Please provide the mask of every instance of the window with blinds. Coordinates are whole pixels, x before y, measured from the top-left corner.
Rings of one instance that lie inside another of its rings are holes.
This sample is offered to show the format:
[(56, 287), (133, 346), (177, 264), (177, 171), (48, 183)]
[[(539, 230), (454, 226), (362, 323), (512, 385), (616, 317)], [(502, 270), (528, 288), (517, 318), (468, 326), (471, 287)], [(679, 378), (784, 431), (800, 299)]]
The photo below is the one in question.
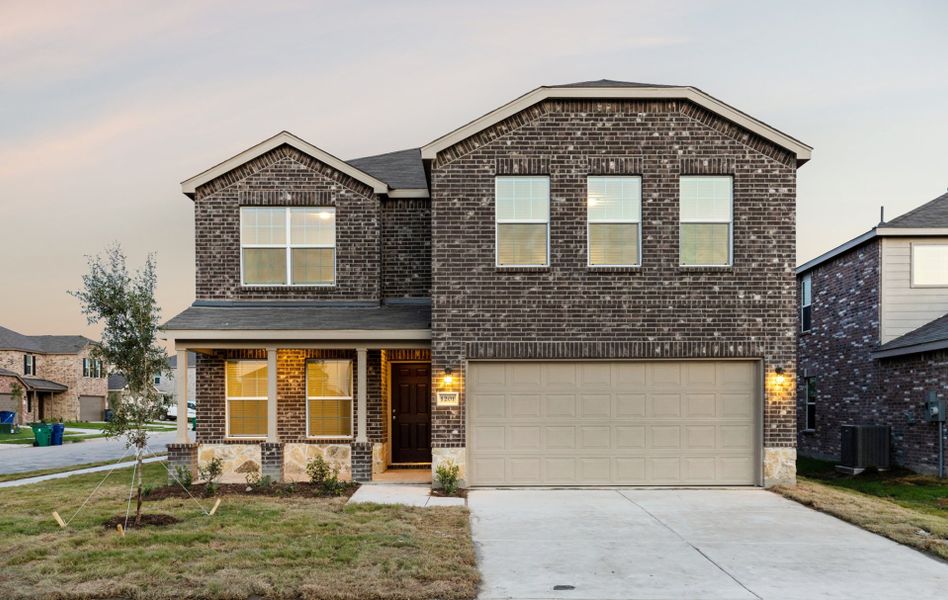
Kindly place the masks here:
[(241, 224), (241, 269), (243, 285), (333, 285), (335, 281), (335, 209), (330, 207), (242, 207), (240, 212)]
[(257, 361), (242, 360), (225, 362), (225, 393), (227, 412), (227, 436), (232, 437), (265, 437), (267, 433), (267, 403), (268, 369), (266, 361)]
[(307, 362), (306, 369), (307, 411), (307, 433), (308, 437), (331, 438), (346, 438), (352, 436), (352, 406), (353, 402), (352, 389), (352, 360), (320, 360)]
[(680, 264), (684, 266), (727, 266), (731, 264), (732, 230), (732, 178), (728, 176), (685, 176), (680, 178)]
[(640, 262), (641, 216), (641, 177), (614, 177), (596, 176), (587, 178), (588, 261), (589, 266), (638, 266)]
[(547, 266), (549, 249), (549, 178), (545, 176), (539, 177), (497, 177), (495, 186), (496, 250), (496, 265), (501, 266)]

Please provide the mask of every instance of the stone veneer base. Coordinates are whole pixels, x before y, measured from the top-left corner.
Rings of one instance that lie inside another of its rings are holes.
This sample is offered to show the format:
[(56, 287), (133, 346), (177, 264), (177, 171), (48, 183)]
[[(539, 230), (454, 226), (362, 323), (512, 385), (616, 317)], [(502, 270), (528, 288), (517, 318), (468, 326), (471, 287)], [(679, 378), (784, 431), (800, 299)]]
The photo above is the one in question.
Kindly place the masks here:
[(763, 478), (764, 487), (772, 487), (778, 485), (796, 485), (796, 465), (797, 453), (796, 448), (779, 447), (777, 448), (764, 448), (763, 455)]

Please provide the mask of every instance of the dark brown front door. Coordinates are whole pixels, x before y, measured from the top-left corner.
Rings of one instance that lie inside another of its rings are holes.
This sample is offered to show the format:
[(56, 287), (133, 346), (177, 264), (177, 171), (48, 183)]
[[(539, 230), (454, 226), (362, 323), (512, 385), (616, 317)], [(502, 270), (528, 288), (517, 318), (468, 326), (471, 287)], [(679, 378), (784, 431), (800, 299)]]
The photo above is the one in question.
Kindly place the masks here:
[(430, 422), (431, 389), (430, 364), (424, 363), (393, 363), (391, 367), (392, 381), (392, 463), (427, 463), (431, 461)]

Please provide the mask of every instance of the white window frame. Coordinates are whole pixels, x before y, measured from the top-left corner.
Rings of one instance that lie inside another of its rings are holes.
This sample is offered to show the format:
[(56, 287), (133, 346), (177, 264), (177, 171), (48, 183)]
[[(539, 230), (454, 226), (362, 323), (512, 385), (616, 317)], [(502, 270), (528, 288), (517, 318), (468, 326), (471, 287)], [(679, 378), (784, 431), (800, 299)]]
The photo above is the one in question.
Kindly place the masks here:
[[(733, 252), (734, 230), (734, 179), (733, 175), (681, 175), (679, 178), (679, 267), (686, 268), (729, 267), (733, 266), (734, 259)], [(710, 220), (706, 219), (698, 220), (684, 220), (681, 215), (681, 184), (682, 180), (691, 178), (699, 179), (722, 178), (726, 178), (730, 180), (731, 184), (731, 193), (729, 209), (729, 215), (727, 220)], [(725, 222), (728, 226), (728, 259), (726, 263), (714, 264), (683, 264), (681, 258), (682, 224), (721, 224)]]
[[(285, 220), (285, 244), (245, 244), (239, 239), (239, 253), (241, 286), (251, 288), (288, 287), (311, 288), (327, 288), (336, 286), (337, 276), (337, 254), (338, 240), (336, 240), (338, 214), (335, 207), (319, 206), (241, 206), (239, 210), (238, 238), (242, 233), (244, 209), (283, 209)], [(333, 213), (334, 221), (334, 241), (333, 245), (319, 244), (295, 244), (291, 242), (291, 219), (292, 209), (310, 209), (328, 211)], [(280, 249), (285, 248), (286, 274), (286, 283), (266, 283), (260, 284), (246, 283), (245, 279), (243, 253), (244, 249)], [(292, 283), (292, 249), (333, 249), (333, 279), (331, 283), (306, 283), (298, 284)]]
[[(812, 432), (816, 431), (816, 410), (817, 404), (816, 393), (816, 377), (804, 377), (804, 431), (808, 432)], [(812, 381), (814, 385), (814, 396), (811, 403), (809, 392), (810, 382)], [(814, 422), (810, 424), (810, 413), (809, 408), (812, 404), (813, 408), (813, 417)]]
[[(313, 359), (308, 360), (304, 363), (305, 419), (306, 438), (314, 440), (349, 440), (354, 439), (353, 431), (355, 422), (355, 397), (351, 395), (349, 396), (316, 396), (310, 397), (308, 393), (308, 364), (313, 363), (332, 361), (340, 361), (347, 360), (350, 364), (350, 390), (354, 392), (355, 361), (351, 359)], [(310, 430), (310, 400), (350, 400), (350, 435), (311, 435)]]
[(87, 378), (91, 376), (91, 359), (87, 358), (82, 358), (82, 365), (83, 377)]
[[(266, 432), (258, 435), (232, 435), (230, 432), (230, 405), (231, 401), (253, 401), (268, 400), (268, 396), (258, 397), (247, 397), (231, 398), (229, 395), (229, 386), (226, 368), (227, 363), (236, 363), (241, 362), (254, 363), (258, 363), (269, 366), (266, 360), (252, 359), (233, 359), (225, 361), (224, 365), (225, 405), (225, 439), (256, 440), (265, 440), (267, 436)], [(268, 377), (271, 375), (268, 370)]]
[(948, 251), (948, 243), (940, 242), (912, 242), (910, 245), (910, 287), (915, 288), (944, 288), (948, 287), (948, 283), (932, 284), (915, 283), (915, 268), (916, 262), (915, 253), (916, 247), (923, 246), (935, 246), (944, 248)]
[[(800, 324), (800, 331), (803, 333), (811, 331), (813, 326), (812, 319), (812, 278), (811, 273), (805, 273), (801, 279), (800, 284), (800, 310), (799, 314)], [(810, 320), (809, 327), (805, 328), (804, 311), (805, 308), (810, 308)], [(809, 303), (806, 303), (806, 296), (805, 291), (808, 287), (809, 291)]]
[[(33, 354), (25, 354), (24, 371), (24, 376), (36, 376), (36, 356)], [(27, 363), (29, 367), (27, 370)]]
[[(499, 175), (494, 177), (495, 183), (494, 205), (495, 211), (495, 268), (545, 268), (550, 266), (551, 251), (550, 236), (551, 206), (551, 183), (549, 175)], [(547, 201), (547, 216), (546, 220), (534, 219), (500, 219), (498, 215), (498, 205), (497, 201), (498, 191), (498, 182), (502, 179), (546, 179), (548, 192)], [(501, 224), (546, 224), (546, 261), (542, 264), (500, 264), (499, 259), (499, 244), (500, 238), (499, 233)]]
[[(587, 267), (592, 268), (636, 268), (641, 267), (642, 261), (642, 176), (620, 175), (621, 176), (602, 175), (591, 175), (587, 177), (587, 201), (586, 205), (587, 219), (587, 237), (586, 241), (587, 251)], [(637, 179), (639, 182), (639, 208), (637, 220), (633, 221), (629, 220), (616, 220), (616, 219), (592, 221), (589, 214), (589, 180), (598, 178), (619, 179)], [(596, 224), (631, 224), (637, 224), (637, 262), (630, 264), (593, 264), (591, 261), (591, 225)]]

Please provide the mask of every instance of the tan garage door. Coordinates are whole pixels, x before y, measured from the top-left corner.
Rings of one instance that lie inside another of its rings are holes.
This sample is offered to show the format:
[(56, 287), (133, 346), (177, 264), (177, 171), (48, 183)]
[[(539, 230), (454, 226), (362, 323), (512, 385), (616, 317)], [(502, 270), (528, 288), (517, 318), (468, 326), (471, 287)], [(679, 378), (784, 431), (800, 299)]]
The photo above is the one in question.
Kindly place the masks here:
[(80, 396), (79, 400), (80, 412), (80, 420), (85, 421), (102, 421), (104, 417), (104, 398), (96, 396)]
[(471, 362), (467, 370), (467, 392), (469, 484), (480, 485), (751, 485), (757, 482), (758, 447), (757, 422), (757, 363), (748, 361), (670, 361), (666, 362)]

